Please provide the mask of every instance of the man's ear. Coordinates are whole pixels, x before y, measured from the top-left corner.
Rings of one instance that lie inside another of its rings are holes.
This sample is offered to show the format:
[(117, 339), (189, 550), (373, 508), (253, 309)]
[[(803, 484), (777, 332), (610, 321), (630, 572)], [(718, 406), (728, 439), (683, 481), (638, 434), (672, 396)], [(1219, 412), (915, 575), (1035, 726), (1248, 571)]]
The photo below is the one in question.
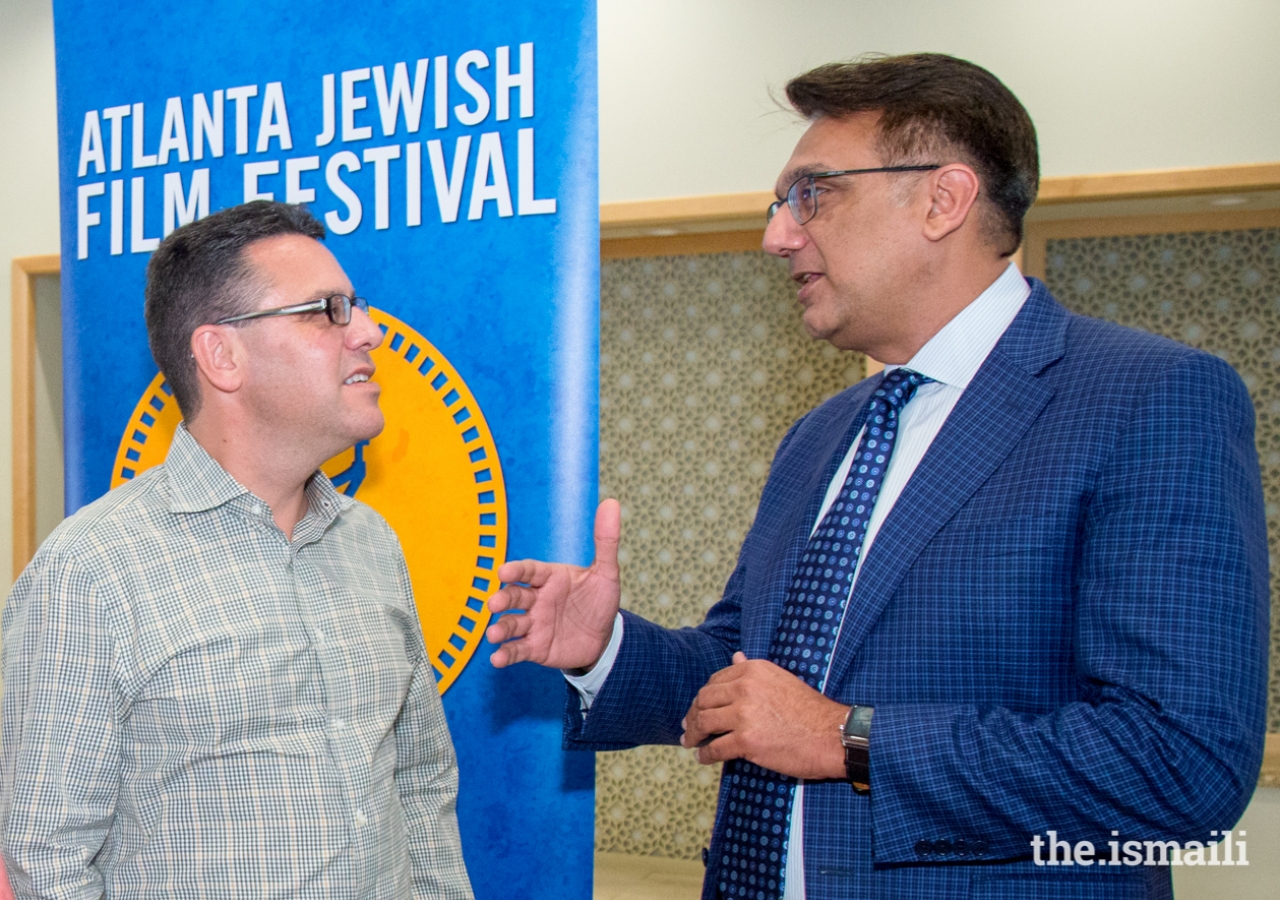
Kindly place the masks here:
[(941, 167), (928, 181), (932, 185), (931, 204), (925, 223), (925, 235), (929, 240), (938, 241), (953, 233), (963, 226), (972, 214), (972, 209), (979, 195), (980, 182), (973, 169), (962, 163), (954, 163)]
[(233, 326), (208, 324), (196, 329), (191, 338), (191, 351), (201, 378), (213, 388), (224, 393), (232, 393), (240, 388), (244, 379), (245, 350)]

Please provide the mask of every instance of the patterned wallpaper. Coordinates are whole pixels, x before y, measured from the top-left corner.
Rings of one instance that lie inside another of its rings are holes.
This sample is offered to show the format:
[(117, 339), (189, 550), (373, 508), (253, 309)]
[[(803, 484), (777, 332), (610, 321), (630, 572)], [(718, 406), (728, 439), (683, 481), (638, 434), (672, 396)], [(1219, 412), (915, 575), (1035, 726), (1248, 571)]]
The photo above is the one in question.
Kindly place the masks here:
[[(1257, 417), (1256, 441), (1261, 465), (1272, 563), (1271, 582), (1273, 598), (1279, 585), (1276, 562), (1280, 560), (1280, 229), (1246, 230), (1051, 240), (1047, 246), (1046, 282), (1059, 301), (1074, 311), (1160, 334), (1215, 354), (1230, 363), (1240, 374), (1251, 393)], [(1273, 602), (1268, 731), (1280, 731), (1280, 625)]]
[[(781, 264), (759, 251), (611, 261), (601, 268), (600, 494), (620, 499), (624, 524), (620, 549), (624, 606), (669, 628), (697, 624), (720, 595), (750, 523), (776, 446), (792, 423), (812, 406), (863, 377), (864, 359), (809, 339), (801, 327), (793, 289)], [(597, 755), (596, 848), (602, 851), (696, 859), (710, 837), (720, 767), (702, 767), (679, 747), (645, 747)]]
[[(616, 496), (623, 506), (622, 566), (624, 606), (665, 626), (695, 625), (719, 596), (752, 517), (775, 446), (795, 418), (863, 375), (863, 360), (807, 338), (800, 326), (792, 289), (777, 261), (757, 252), (608, 261), (602, 268), (600, 496)], [(1273, 558), (1280, 559), (1280, 296), (1280, 229), (1058, 240), (1049, 242), (1047, 283), (1061, 302), (1079, 312), (1159, 333), (1218, 354), (1238, 368), (1254, 399)], [(596, 849), (603, 851), (697, 859), (712, 827), (719, 768), (700, 766), (680, 747), (646, 747), (597, 755)], [(1273, 628), (1269, 731), (1280, 731), (1280, 629)]]

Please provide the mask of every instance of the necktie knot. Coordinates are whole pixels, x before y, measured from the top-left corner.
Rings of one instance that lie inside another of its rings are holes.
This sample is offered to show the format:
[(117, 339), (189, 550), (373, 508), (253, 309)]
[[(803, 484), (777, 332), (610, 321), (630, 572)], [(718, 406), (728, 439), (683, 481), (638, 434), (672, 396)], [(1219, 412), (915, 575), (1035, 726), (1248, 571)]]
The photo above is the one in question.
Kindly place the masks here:
[(879, 401), (895, 411), (900, 410), (911, 398), (920, 385), (933, 382), (931, 378), (913, 370), (900, 367), (887, 374), (882, 381), (873, 395), (872, 405)]

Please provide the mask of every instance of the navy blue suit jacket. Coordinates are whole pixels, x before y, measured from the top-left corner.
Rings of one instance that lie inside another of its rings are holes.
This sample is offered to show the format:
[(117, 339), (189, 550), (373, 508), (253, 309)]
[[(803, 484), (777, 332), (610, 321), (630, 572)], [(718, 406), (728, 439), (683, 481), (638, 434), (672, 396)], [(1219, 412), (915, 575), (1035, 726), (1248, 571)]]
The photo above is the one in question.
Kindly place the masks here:
[[(1090, 841), (1109, 859), (1111, 840), (1200, 840), (1234, 825), (1250, 798), (1261, 762), (1264, 726), (1269, 595), (1268, 553), (1250, 397), (1237, 374), (1221, 360), (1175, 342), (1069, 313), (1034, 279), (1031, 296), (967, 388), (886, 519), (865, 559), (832, 662), (826, 694), (843, 703), (873, 705), (870, 796), (856, 796), (845, 782), (810, 783), (805, 792), (804, 859), (808, 900), (844, 897), (1169, 897), (1169, 869), (1125, 866), (1038, 866), (1029, 858), (1033, 834)], [(757, 513), (723, 597), (697, 629), (666, 630), (628, 613), (617, 663), (585, 718), (572, 691), (566, 707), (566, 746), (580, 750), (678, 742), (680, 722), (698, 689), (739, 650), (766, 659), (786, 591), (834, 472), (858, 430), (875, 377), (833, 398), (798, 421), (779, 446)], [(721, 817), (711, 841), (705, 897), (716, 896)]]

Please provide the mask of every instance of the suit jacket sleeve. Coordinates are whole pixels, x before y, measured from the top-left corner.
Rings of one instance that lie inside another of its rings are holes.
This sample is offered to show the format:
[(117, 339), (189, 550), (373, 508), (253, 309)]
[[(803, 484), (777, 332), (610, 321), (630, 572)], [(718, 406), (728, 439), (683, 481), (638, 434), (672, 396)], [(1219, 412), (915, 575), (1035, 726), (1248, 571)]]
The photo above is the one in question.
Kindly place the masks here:
[(725, 597), (709, 612), (707, 620), (696, 628), (666, 629), (624, 610), (624, 636), (614, 665), (588, 712), (582, 711), (578, 693), (571, 688), (567, 691), (564, 726), (564, 749), (597, 750), (625, 749), (641, 744), (677, 744), (682, 730), (680, 723), (697, 693), (713, 673), (729, 664), (737, 645), (737, 586), (746, 575), (746, 566), (741, 559), (726, 588)]
[(1237, 375), (1219, 359), (1198, 353), (1177, 358), (1148, 386), (1099, 471), (1082, 517), (1074, 569), (1072, 649), (1079, 700), (1036, 715), (980, 704), (894, 704), (877, 707), (871, 737), (873, 847), (876, 863), (919, 861), (913, 847), (919, 839), (983, 840), (995, 858), (1027, 855), (1029, 835), (1055, 830), (1065, 840), (1092, 840), (1101, 848), (1114, 834), (1142, 839), (1208, 840), (1210, 831), (1232, 828), (1251, 796), (1261, 759), (1265, 707), (1268, 561), (1250, 398)]
[[(642, 744), (678, 744), (682, 732), (681, 723), (698, 691), (716, 671), (729, 665), (734, 652), (742, 648), (741, 635), (743, 594), (750, 579), (763, 577), (752, 565), (749, 541), (743, 547), (721, 599), (697, 628), (666, 629), (624, 610), (624, 637), (613, 667), (587, 714), (583, 712), (577, 691), (567, 688), (564, 718), (564, 748), (595, 751), (625, 749)], [(807, 417), (803, 417), (792, 426), (781, 441), (775, 458), (781, 455)]]

